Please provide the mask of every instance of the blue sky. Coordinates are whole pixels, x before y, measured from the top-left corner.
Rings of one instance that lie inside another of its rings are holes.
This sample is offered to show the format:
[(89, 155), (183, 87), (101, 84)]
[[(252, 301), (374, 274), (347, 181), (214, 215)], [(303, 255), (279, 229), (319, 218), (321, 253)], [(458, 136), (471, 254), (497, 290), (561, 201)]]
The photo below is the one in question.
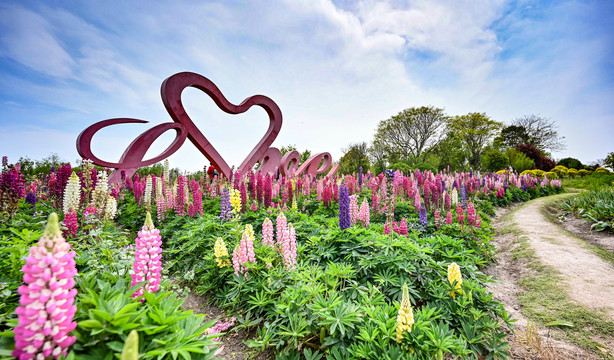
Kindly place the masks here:
[[(296, 145), (299, 150), (328, 151), (338, 160), (344, 147), (353, 142), (370, 141), (378, 122), (408, 107), (428, 105), (444, 108), (450, 116), (484, 111), (493, 119), (507, 123), (522, 115), (536, 114), (556, 120), (568, 149), (553, 154), (556, 159), (571, 156), (588, 163), (604, 157), (614, 149), (614, 34), (611, 30), (614, 13), (613, 1), (453, 1), (327, 1), (166, 1), (0, 1), (0, 150), (12, 162), (25, 155), (38, 160), (54, 152), (73, 164), (78, 157), (74, 143), (81, 130), (98, 121), (121, 116), (151, 121), (146, 125), (122, 125), (100, 131), (93, 140), (93, 151), (101, 158), (114, 162), (137, 135), (154, 125), (170, 121), (159, 96), (161, 81), (177, 72), (192, 71), (212, 79), (231, 102), (238, 103), (250, 95), (264, 94), (276, 101), (284, 116), (284, 125), (273, 146)], [(238, 165), (267, 128), (267, 114), (258, 107), (236, 117), (219, 112), (211, 100), (197, 90), (186, 89), (183, 98), (188, 113), (229, 163)], [(196, 171), (209, 162), (188, 141), (170, 160), (173, 167)], [(148, 155), (155, 156), (173, 140), (173, 131), (157, 139)]]

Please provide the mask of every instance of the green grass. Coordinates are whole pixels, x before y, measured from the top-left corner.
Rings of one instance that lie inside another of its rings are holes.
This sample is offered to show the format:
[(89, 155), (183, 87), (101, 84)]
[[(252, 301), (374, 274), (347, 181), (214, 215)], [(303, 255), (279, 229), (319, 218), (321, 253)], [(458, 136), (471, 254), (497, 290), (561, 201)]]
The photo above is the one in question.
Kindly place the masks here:
[[(597, 339), (605, 339), (614, 340), (614, 324), (605, 312), (590, 309), (572, 300), (569, 294), (570, 289), (561, 276), (555, 269), (542, 263), (537, 257), (526, 236), (517, 236), (514, 245), (511, 255), (514, 261), (523, 260), (531, 271), (518, 282), (527, 290), (518, 296), (518, 302), (522, 307), (522, 314), (542, 327), (554, 321), (561, 321), (573, 324), (573, 327), (551, 327), (554, 336), (575, 344), (596, 354), (605, 359), (614, 359), (611, 353), (607, 353), (602, 350), (607, 348)], [(508, 221), (508, 225), (501, 229), (500, 233), (512, 233), (517, 234), (521, 231), (514, 224)], [(558, 196), (554, 199), (549, 199), (544, 203), (555, 203), (563, 200), (566, 196)], [(522, 208), (522, 207), (505, 216), (502, 221), (511, 219), (512, 214)]]
[(593, 173), (584, 177), (566, 178), (562, 178), (562, 186), (565, 188), (585, 189), (589, 189), (596, 188), (602, 186), (614, 186), (614, 174), (598, 174)]

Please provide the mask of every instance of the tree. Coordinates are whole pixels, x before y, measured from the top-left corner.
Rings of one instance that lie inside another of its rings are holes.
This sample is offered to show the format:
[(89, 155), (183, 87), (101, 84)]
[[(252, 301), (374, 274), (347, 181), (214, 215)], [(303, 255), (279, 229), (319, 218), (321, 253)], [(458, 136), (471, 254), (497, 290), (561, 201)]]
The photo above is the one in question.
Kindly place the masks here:
[(488, 149), (490, 150), (485, 150), (481, 160), (482, 165), (483, 169), (493, 172), (506, 169), (510, 165), (508, 156), (501, 151), (494, 149)]
[(509, 148), (511, 149), (507, 149), (506, 154), (508, 157), (509, 163), (516, 172), (520, 173), (526, 170), (532, 169), (535, 164), (534, 161), (529, 158), (523, 153), (515, 149)]
[(574, 169), (579, 170), (584, 168), (584, 166), (581, 162), (580, 160), (573, 158), (569, 157), (567, 158), (561, 159), (557, 164), (557, 165), (561, 165), (566, 167), (569, 169), (573, 168)]
[(542, 151), (548, 151), (550, 152), (564, 150), (566, 147), (564, 143), (564, 137), (559, 135), (557, 131), (557, 126), (555, 122), (547, 118), (532, 114), (520, 117), (513, 120), (512, 125), (523, 128), (528, 137), (524, 143), (534, 146)]
[(515, 125), (512, 125), (505, 127), (501, 130), (500, 135), (495, 138), (494, 142), (503, 146), (513, 148), (517, 145), (523, 143), (532, 143), (532, 140), (524, 127)]
[(467, 166), (467, 160), (469, 156), (469, 152), (464, 148), (462, 140), (452, 132), (448, 132), (446, 136), (438, 145), (433, 148), (432, 152), (439, 160), (438, 170), (443, 170), (449, 167), (451, 171), (465, 171)]
[(368, 149), (369, 159), (372, 165), (372, 169), (371, 169), (374, 174), (378, 174), (384, 171), (386, 167), (386, 154), (384, 146), (378, 141), (374, 140)]
[(612, 170), (614, 170), (614, 152), (610, 152), (606, 157), (603, 162), (604, 166), (609, 168)]
[(345, 174), (351, 174), (355, 172), (358, 172), (360, 167), (362, 166), (365, 172), (370, 168), (370, 164), (368, 156), (368, 146), (366, 142), (365, 142), (351, 144), (342, 150), (344, 153), (339, 162), (340, 167), (339, 169), (340, 173)]
[(529, 158), (534, 161), (534, 166), (538, 169), (545, 171), (549, 171), (556, 166), (556, 163), (550, 159), (544, 156), (540, 150), (534, 146), (529, 144), (520, 144), (516, 146), (516, 150), (517, 150), (523, 153)]
[(409, 158), (413, 158), (423, 163), (425, 156), (431, 148), (441, 141), (445, 133), (445, 127), (448, 117), (442, 109), (431, 106), (424, 106), (418, 108), (414, 107), (406, 109), (386, 120), (380, 121), (375, 135), (375, 139), (379, 144), (383, 144), (385, 150), (390, 156), (395, 157), (401, 160)]
[(456, 116), (449, 121), (448, 125), (448, 129), (453, 132), (462, 142), (464, 147), (469, 153), (469, 165), (475, 169), (479, 169), (481, 157), (485, 147), (502, 127), (502, 123), (492, 120), (484, 113), (469, 113), (468, 115)]

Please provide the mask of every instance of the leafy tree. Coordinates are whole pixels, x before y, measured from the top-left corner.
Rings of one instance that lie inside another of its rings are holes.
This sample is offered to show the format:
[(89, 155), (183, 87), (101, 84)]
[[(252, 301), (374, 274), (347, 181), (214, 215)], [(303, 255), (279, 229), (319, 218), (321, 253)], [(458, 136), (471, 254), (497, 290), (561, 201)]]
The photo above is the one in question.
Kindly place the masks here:
[(466, 115), (456, 116), (449, 121), (448, 126), (449, 130), (453, 132), (462, 142), (464, 147), (469, 153), (469, 164), (472, 168), (476, 169), (480, 168), (480, 160), (485, 147), (502, 127), (502, 123), (492, 120), (484, 113), (470, 113)]
[(512, 125), (505, 127), (501, 130), (500, 135), (495, 138), (495, 143), (499, 144), (506, 147), (514, 147), (519, 144), (526, 143), (530, 144), (533, 142), (531, 138), (524, 127), (515, 125)]
[(391, 156), (395, 156), (401, 159), (413, 158), (424, 163), (425, 156), (432, 147), (439, 143), (445, 134), (445, 128), (448, 117), (442, 109), (431, 106), (424, 106), (418, 108), (414, 107), (406, 109), (386, 120), (381, 121), (378, 126), (375, 136), (375, 141), (383, 145), (386, 152)]
[(499, 150), (495, 149), (485, 150), (481, 160), (482, 164), (482, 168), (488, 171), (494, 172), (505, 169), (509, 166), (509, 159), (507, 155), (503, 152)]
[(606, 157), (603, 162), (603, 164), (604, 166), (614, 170), (614, 152), (610, 152)]
[(20, 157), (19, 161), (18, 161), (21, 165), (21, 172), (27, 176), (47, 174), (51, 171), (51, 167), (56, 169), (63, 165), (65, 161), (61, 159), (57, 153), (51, 153), (49, 156), (40, 160), (33, 160), (28, 157)]
[(370, 146), (369, 145), (368, 151), (369, 159), (372, 165), (371, 169), (374, 174), (378, 174), (384, 171), (386, 167), (387, 162), (386, 161), (386, 154), (384, 146), (377, 140), (374, 140)]
[[(523, 143), (525, 143), (534, 146), (542, 151), (557, 151), (564, 150), (566, 147), (564, 143), (564, 137), (559, 135), (557, 131), (557, 126), (555, 122), (547, 118), (532, 114), (520, 117), (513, 120), (512, 125), (514, 126), (523, 128), (527, 137)], [(518, 143), (510, 146), (512, 146), (519, 144)]]
[(296, 145), (292, 144), (288, 144), (290, 145), (282, 146), (280, 149), (281, 154), (282, 156), (288, 152), (295, 151), (297, 151)]
[(345, 174), (350, 174), (358, 171), (360, 166), (362, 166), (365, 172), (370, 168), (370, 164), (368, 156), (368, 146), (366, 142), (362, 142), (358, 143), (351, 144), (346, 148), (341, 150), (345, 153), (344, 154), (339, 161), (340, 168), (339, 169), (340, 173)]
[(572, 168), (578, 170), (583, 169), (584, 167), (580, 160), (573, 158), (569, 157), (567, 158), (561, 159), (557, 164), (557, 165), (561, 165), (566, 167), (568, 168)]
[(516, 172), (520, 173), (526, 170), (532, 169), (535, 164), (534, 161), (529, 158), (523, 153), (515, 149), (507, 149), (506, 154), (508, 158), (509, 163)]
[(466, 170), (467, 160), (469, 156), (469, 152), (464, 148), (462, 140), (452, 132), (448, 132), (445, 138), (438, 145), (433, 148), (433, 154), (437, 156), (439, 160), (438, 170), (444, 170), (449, 166), (451, 171), (462, 171)]
[(534, 146), (529, 144), (520, 144), (516, 146), (516, 150), (517, 150), (523, 153), (529, 158), (534, 161), (534, 166), (538, 169), (545, 171), (549, 171), (556, 166), (556, 163), (550, 159), (544, 156), (540, 150)]

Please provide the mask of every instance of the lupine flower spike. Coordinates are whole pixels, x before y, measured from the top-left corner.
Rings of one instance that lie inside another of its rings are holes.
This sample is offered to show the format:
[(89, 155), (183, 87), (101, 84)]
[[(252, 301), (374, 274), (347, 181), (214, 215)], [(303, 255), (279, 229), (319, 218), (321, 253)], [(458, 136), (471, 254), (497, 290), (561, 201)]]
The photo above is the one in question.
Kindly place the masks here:
[(411, 327), (414, 323), (413, 311), (412, 311), (407, 284), (404, 284), (402, 288), (402, 299), (397, 318), (397, 324), (396, 333), (397, 331), (396, 342), (401, 343), (405, 332), (411, 332)]
[(147, 211), (146, 219), (141, 231), (139, 231), (136, 240), (135, 260), (133, 266), (134, 273), (132, 275), (132, 286), (146, 281), (146, 285), (133, 294), (135, 298), (143, 295), (144, 291), (153, 292), (157, 291), (159, 288), (161, 268), (161, 246), (162, 242), (159, 234), (159, 230), (155, 228), (150, 213)]
[(218, 237), (215, 244), (214, 249), (214, 253), (217, 265), (221, 268), (233, 265), (230, 262), (228, 250), (224, 241), (221, 237)]
[(78, 325), (72, 320), (77, 308), (73, 304), (77, 291), (74, 287), (75, 283), (74, 278), (77, 272), (74, 259), (76, 253), (70, 250), (70, 246), (61, 235), (57, 213), (52, 213), (49, 217), (45, 231), (37, 246), (30, 247), (30, 253), (23, 268), (25, 285), (19, 286), (18, 291), (21, 296), (20, 305), (16, 310), (18, 317), (18, 326), (14, 329), (15, 339), (15, 348), (12, 355), (21, 360), (58, 358), (62, 355), (66, 356), (69, 347), (76, 341), (76, 337), (68, 335)]
[[(456, 293), (461, 294), (462, 294), (462, 289), (461, 287), (462, 283), (462, 279), (459, 266), (455, 263), (451, 263), (448, 267), (448, 279), (450, 283), (450, 285), (454, 285), (454, 290), (449, 293), (455, 300), (456, 294)], [(456, 285), (453, 284), (456, 282)]]

